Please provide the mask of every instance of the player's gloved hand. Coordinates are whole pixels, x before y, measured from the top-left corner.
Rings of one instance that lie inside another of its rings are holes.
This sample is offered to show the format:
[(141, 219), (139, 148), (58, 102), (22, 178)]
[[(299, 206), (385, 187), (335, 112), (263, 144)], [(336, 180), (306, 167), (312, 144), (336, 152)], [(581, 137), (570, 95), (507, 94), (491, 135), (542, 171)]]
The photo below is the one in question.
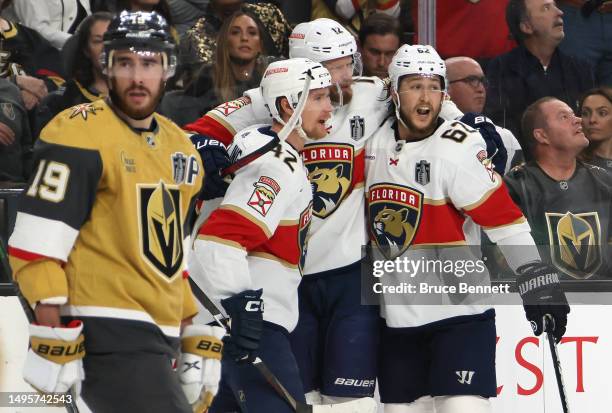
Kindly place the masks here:
[(200, 196), (201, 199), (206, 200), (223, 197), (228, 187), (228, 184), (221, 175), (221, 170), (230, 165), (230, 160), (225, 147), (222, 143), (216, 140), (200, 134), (192, 134), (190, 138), (194, 146), (199, 153), (202, 161), (205, 174), (203, 187)]
[(499, 174), (503, 176), (505, 172), (505, 168), (508, 156), (506, 148), (500, 135), (497, 131), (495, 126), (491, 120), (482, 114), (474, 113), (470, 112), (465, 114), (460, 120), (462, 122), (478, 130), (486, 142), (488, 156), (492, 159), (494, 170)]
[(198, 325), (192, 324), (184, 328), (181, 339), (181, 354), (178, 366), (179, 380), (189, 403), (194, 407), (194, 411), (205, 411), (210, 405), (218, 390), (221, 376), (221, 359), (223, 344), (221, 340), (225, 334), (225, 329), (216, 326)]
[(560, 341), (566, 330), (567, 320), (567, 314), (571, 311), (565, 295), (561, 287), (558, 274), (555, 269), (549, 265), (541, 262), (532, 262), (521, 266), (517, 270), (517, 284), (519, 293), (522, 299), (527, 319), (529, 320), (535, 335), (538, 336), (546, 329), (546, 322), (545, 318), (548, 314), (552, 319), (553, 324), (552, 329), (553, 334), (557, 342)]
[(246, 290), (240, 293), (220, 301), (230, 318), (230, 335), (224, 337), (225, 349), (224, 351), (227, 356), (238, 362), (251, 362), (256, 358), (255, 354), (258, 349), (260, 340), (263, 332), (263, 310), (262, 289), (257, 290)]
[(72, 389), (73, 394), (77, 397), (80, 393), (81, 383), (85, 376), (82, 363), (85, 353), (84, 338), (82, 334), (83, 325), (81, 321), (71, 321), (67, 326), (57, 327), (51, 327), (33, 324), (29, 325), (30, 344), (23, 372), (24, 380), (40, 392), (47, 393), (64, 393)]

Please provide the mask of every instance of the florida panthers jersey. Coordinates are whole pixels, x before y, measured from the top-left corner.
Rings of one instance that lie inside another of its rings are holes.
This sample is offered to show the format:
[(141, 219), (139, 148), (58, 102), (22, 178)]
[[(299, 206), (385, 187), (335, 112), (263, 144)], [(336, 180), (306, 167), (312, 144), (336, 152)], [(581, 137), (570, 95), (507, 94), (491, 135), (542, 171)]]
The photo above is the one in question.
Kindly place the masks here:
[(60, 308), (63, 315), (84, 319), (88, 351), (139, 350), (156, 350), (170, 339), (178, 341), (181, 320), (198, 312), (187, 281), (183, 276), (185, 260), (183, 241), (189, 234), (188, 214), (200, 189), (203, 173), (198, 155), (184, 132), (164, 117), (155, 114), (152, 130), (137, 130), (127, 126), (104, 100), (79, 105), (62, 112), (42, 130), (35, 154), (38, 167), (20, 202), (15, 228), (9, 242), (11, 263), (21, 289), (30, 302), (66, 303)]
[(298, 321), (298, 301), (297, 292), (306, 253), (307, 236), (312, 214), (312, 193), (306, 170), (298, 152), (289, 144), (279, 140), (276, 134), (269, 127), (255, 127), (239, 132), (228, 150), (239, 159), (274, 140), (279, 141), (275, 148), (238, 170), (219, 207), (212, 212), (199, 230), (193, 252), (189, 257), (189, 270), (192, 278), (217, 305), (220, 300), (245, 290), (263, 288), (263, 298), (265, 306), (264, 319), (292, 331)]
[[(328, 135), (322, 139), (308, 141), (302, 155), (313, 189), (313, 214), (310, 243), (304, 270), (305, 274), (314, 274), (352, 264), (360, 260), (361, 247), (366, 241), (363, 188), (364, 182), (364, 146), (366, 141), (378, 128), (387, 116), (388, 90), (387, 83), (373, 77), (357, 79), (352, 86), (353, 94), (350, 102), (336, 109), (333, 114), (332, 126)], [(193, 124), (187, 125), (187, 129), (218, 139), (228, 145), (235, 132), (240, 128), (270, 119), (258, 90), (248, 91), (246, 97), (221, 105)], [(331, 239), (338, 241), (330, 248)]]
[[(500, 176), (495, 173), (487, 155), (484, 141), (478, 132), (458, 121), (443, 121), (440, 117), (437, 129), (430, 137), (415, 141), (396, 140), (396, 120), (390, 118), (366, 145), (366, 189), (368, 216), (368, 227), (373, 245), (379, 247), (387, 259), (406, 257), (411, 260), (438, 259), (445, 254), (450, 257), (476, 260), (468, 248), (460, 248), (458, 252), (448, 246), (465, 245), (466, 241), (463, 225), (467, 215), (484, 228), (492, 242), (529, 230), (525, 218), (512, 201)], [(390, 303), (384, 295), (381, 310), (389, 327), (408, 327), (422, 325), (455, 316), (482, 313), (487, 307), (473, 305), (449, 306), (393, 305), (399, 302)], [(407, 275), (396, 273), (388, 276), (399, 279)]]

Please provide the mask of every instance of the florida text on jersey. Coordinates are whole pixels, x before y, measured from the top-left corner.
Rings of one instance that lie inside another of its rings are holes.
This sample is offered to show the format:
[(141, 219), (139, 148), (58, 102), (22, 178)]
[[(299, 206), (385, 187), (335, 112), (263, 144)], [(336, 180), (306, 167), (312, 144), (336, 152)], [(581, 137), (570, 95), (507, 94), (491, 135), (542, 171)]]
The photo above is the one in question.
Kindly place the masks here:
[[(53, 119), (42, 132), (36, 153), (37, 168), (18, 210), (15, 230), (10, 240), (10, 259), (19, 285), (29, 302), (67, 298), (66, 304), (61, 306), (61, 315), (89, 319), (85, 324), (88, 335), (88, 351), (110, 351), (120, 343), (125, 347), (126, 341), (121, 335), (133, 340), (127, 347), (147, 348), (179, 337), (180, 320), (196, 313), (196, 308), (187, 281), (183, 279), (184, 260), (183, 241), (188, 234), (187, 215), (201, 186), (202, 174), (199, 157), (182, 130), (162, 116), (155, 115), (151, 130), (135, 130), (122, 121), (109, 105), (101, 100), (68, 109)], [(136, 330), (149, 335), (144, 338), (136, 334)], [(129, 329), (137, 322), (141, 327)]]

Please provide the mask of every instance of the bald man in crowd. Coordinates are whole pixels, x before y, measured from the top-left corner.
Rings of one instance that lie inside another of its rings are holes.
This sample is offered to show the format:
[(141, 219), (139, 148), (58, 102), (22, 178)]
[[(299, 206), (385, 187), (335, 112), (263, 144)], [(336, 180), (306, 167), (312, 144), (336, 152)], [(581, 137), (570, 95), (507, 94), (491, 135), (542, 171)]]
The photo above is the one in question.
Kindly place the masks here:
[[(487, 86), (488, 82), (480, 65), (477, 61), (469, 57), (461, 56), (446, 59), (448, 86), (448, 94), (459, 110), (465, 114), (469, 113), (482, 114), (484, 109), (487, 93)], [(522, 160), (522, 151), (519, 143), (510, 130), (494, 125), (497, 131), (501, 137), (508, 155), (504, 172), (508, 171), (514, 158), (517, 160)], [(461, 118), (461, 115), (457, 114), (453, 118), (457, 119)]]

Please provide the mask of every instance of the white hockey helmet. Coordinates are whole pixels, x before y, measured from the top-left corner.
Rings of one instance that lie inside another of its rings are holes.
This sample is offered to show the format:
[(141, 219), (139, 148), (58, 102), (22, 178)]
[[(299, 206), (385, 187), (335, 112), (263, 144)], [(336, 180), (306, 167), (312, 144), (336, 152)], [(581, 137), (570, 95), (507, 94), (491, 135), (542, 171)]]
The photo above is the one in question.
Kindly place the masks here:
[(400, 79), (405, 75), (440, 76), (442, 88), (445, 92), (447, 83), (446, 78), (446, 67), (445, 63), (440, 57), (436, 50), (431, 45), (410, 45), (404, 44), (396, 52), (388, 68), (392, 89), (398, 93)]
[(269, 64), (265, 71), (260, 84), (261, 93), (263, 97), (265, 104), (273, 118), (283, 125), (285, 124), (280, 115), (277, 104), (278, 98), (285, 97), (294, 109), (297, 107), (301, 94), (304, 90), (308, 77), (311, 81), (308, 90), (330, 87), (332, 85), (331, 76), (328, 70), (319, 63), (303, 58), (294, 58), (292, 59), (277, 61)]
[(301, 23), (296, 26), (289, 37), (289, 54), (291, 58), (306, 58), (316, 62), (323, 62), (347, 56), (353, 56), (355, 63), (360, 65), (361, 61), (355, 38), (339, 23), (333, 20), (326, 18), (321, 18), (308, 22)]

